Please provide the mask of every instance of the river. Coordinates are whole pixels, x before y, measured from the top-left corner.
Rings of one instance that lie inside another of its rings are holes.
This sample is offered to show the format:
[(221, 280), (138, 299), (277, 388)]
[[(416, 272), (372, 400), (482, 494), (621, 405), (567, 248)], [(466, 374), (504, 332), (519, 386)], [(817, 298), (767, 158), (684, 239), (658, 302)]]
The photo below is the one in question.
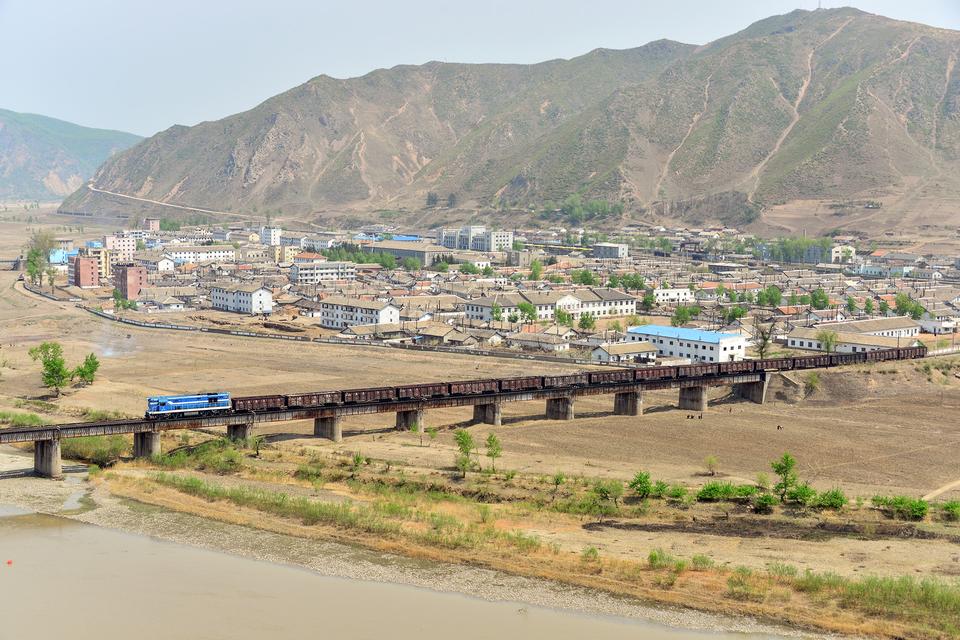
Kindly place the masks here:
[(34, 514), (0, 506), (0, 640), (19, 640), (27, 637), (113, 640), (121, 638), (199, 640), (321, 637), (359, 639), (388, 637), (394, 640), (529, 638), (613, 640), (623, 638), (650, 640), (761, 640), (775, 636), (685, 631), (634, 619), (576, 613), (509, 602), (495, 602), (406, 585), (323, 576), (307, 569), (256, 560), (99, 527), (56, 516)]

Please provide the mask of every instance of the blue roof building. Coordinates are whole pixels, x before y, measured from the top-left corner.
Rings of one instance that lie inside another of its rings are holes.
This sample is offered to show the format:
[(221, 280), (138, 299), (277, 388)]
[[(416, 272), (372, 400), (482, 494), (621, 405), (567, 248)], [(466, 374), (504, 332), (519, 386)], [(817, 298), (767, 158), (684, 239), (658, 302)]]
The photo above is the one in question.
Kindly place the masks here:
[(646, 341), (656, 347), (660, 357), (686, 358), (694, 362), (724, 362), (741, 360), (745, 357), (746, 345), (746, 338), (739, 334), (715, 332), (698, 329), (657, 325), (643, 325), (627, 329), (628, 341)]

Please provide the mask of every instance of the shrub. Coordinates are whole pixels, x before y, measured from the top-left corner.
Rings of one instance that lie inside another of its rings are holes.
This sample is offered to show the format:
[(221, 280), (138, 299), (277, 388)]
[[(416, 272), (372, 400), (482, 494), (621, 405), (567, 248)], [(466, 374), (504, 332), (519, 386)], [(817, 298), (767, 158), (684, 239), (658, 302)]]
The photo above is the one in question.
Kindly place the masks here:
[(739, 500), (748, 500), (752, 498), (761, 491), (755, 485), (739, 485), (735, 487), (735, 498)]
[(660, 548), (655, 548), (648, 553), (648, 563), (651, 569), (663, 569), (675, 564), (677, 560), (672, 556)]
[(656, 498), (664, 498), (666, 495), (668, 490), (668, 486), (666, 482), (660, 480), (653, 484), (651, 491), (650, 496)]
[(779, 578), (795, 578), (798, 574), (798, 569), (793, 565), (777, 562), (769, 564), (767, 570), (770, 575)]
[(695, 554), (691, 560), (692, 566), (695, 571), (704, 571), (713, 567), (714, 563), (711, 558), (703, 554)]
[(709, 475), (713, 476), (717, 473), (719, 466), (719, 462), (718, 458), (714, 455), (709, 455), (705, 457), (704, 463), (705, 467)]
[(838, 510), (844, 507), (849, 502), (844, 493), (839, 488), (835, 488), (821, 493), (816, 498), (813, 503), (817, 508)]
[(636, 473), (634, 477), (627, 486), (641, 499), (645, 499), (651, 495), (653, 488), (649, 473), (640, 471)]
[(695, 498), (699, 501), (719, 501), (730, 500), (736, 496), (736, 489), (730, 482), (720, 482), (715, 481), (706, 483), (697, 493)]
[(894, 496), (890, 497), (876, 496), (872, 499), (873, 505), (883, 510), (889, 517), (918, 521), (922, 520), (926, 517), (929, 507), (928, 503), (922, 499), (915, 499), (904, 496)]
[(590, 546), (583, 549), (581, 555), (581, 559), (586, 562), (595, 562), (599, 561), (600, 555), (598, 550), (594, 547)]
[(778, 501), (776, 497), (770, 494), (764, 493), (755, 496), (753, 502), (753, 508), (756, 513), (764, 514), (768, 514), (772, 512), (774, 507)]
[(817, 497), (816, 491), (806, 483), (795, 485), (786, 491), (786, 501), (793, 502), (805, 506), (811, 505)]
[(112, 436), (92, 436), (73, 438), (66, 438), (61, 440), (61, 454), (64, 458), (80, 460), (94, 464), (100, 467), (110, 466), (122, 456), (128, 454), (131, 448), (125, 438), (118, 435)]
[(956, 521), (960, 520), (960, 501), (955, 500), (941, 504), (940, 507), (944, 519), (950, 521)]
[(669, 487), (666, 492), (665, 495), (668, 500), (679, 502), (683, 500), (687, 495), (688, 491), (686, 487), (677, 484)]

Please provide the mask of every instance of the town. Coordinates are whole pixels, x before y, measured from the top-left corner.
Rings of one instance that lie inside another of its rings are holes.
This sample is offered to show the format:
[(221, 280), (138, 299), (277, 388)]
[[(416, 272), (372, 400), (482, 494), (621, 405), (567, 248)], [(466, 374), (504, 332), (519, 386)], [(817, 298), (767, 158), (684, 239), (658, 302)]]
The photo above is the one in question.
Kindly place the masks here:
[(945, 255), (922, 255), (897, 248), (881, 249), (852, 237), (763, 240), (730, 228), (632, 228), (612, 240), (604, 234), (583, 229), (494, 230), (475, 225), (412, 234), (382, 224), (351, 231), (305, 232), (273, 226), (181, 224), (171, 220), (147, 217), (136, 225), (92, 240), (78, 234), (34, 233), (23, 261), (27, 280), (36, 290), (124, 320), (195, 328), (214, 327), (324, 339), (532, 356), (618, 364), (721, 362), (773, 354), (811, 351), (851, 353), (920, 345), (944, 354), (953, 349), (960, 320), (960, 257)]

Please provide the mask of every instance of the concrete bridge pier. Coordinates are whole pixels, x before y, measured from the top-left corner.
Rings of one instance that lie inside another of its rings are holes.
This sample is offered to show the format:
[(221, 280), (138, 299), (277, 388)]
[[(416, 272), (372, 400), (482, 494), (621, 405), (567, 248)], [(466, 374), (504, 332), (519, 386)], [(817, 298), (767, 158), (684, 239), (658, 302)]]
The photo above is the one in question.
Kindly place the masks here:
[(161, 454), (160, 432), (139, 432), (134, 434), (133, 452), (134, 458), (147, 458)]
[(499, 402), (484, 404), (478, 404), (473, 406), (473, 422), (488, 424), (496, 426), (501, 426), (502, 422), (502, 404)]
[(614, 399), (614, 415), (638, 416), (642, 414), (642, 392), (638, 390), (636, 391), (628, 391), (616, 393)]
[(681, 387), (679, 391), (679, 408), (681, 409), (702, 412), (707, 409), (708, 399), (708, 388), (705, 386), (692, 386), (688, 387)]
[(574, 419), (574, 399), (571, 395), (564, 397), (547, 399), (546, 404), (546, 418), (552, 420), (570, 420)]
[(342, 431), (341, 416), (336, 414), (328, 417), (319, 417), (314, 419), (314, 436), (329, 439), (335, 442), (342, 442)]
[(251, 437), (253, 425), (251, 424), (236, 424), (227, 426), (227, 438), (234, 441), (246, 440)]
[(764, 404), (766, 391), (768, 386), (769, 380), (765, 375), (761, 380), (756, 382), (743, 383), (735, 384), (733, 388), (734, 394), (741, 398), (745, 399), (758, 404)]
[(34, 442), (34, 470), (38, 475), (54, 479), (61, 479), (63, 476), (62, 472), (61, 453), (60, 443), (59, 439), (53, 439), (49, 440), (40, 440)]
[(396, 414), (396, 421), (395, 425), (397, 430), (406, 431), (410, 429), (413, 425), (417, 425), (421, 430), (425, 428), (424, 419), (425, 410), (421, 408), (417, 409), (398, 411)]

